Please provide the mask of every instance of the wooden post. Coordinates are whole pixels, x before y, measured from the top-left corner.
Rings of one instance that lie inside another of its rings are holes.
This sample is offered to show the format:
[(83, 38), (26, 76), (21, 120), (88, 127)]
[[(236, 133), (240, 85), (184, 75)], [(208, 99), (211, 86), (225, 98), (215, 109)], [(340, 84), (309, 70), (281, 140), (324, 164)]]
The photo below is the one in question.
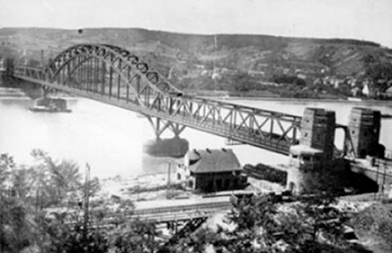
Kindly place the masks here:
[(84, 235), (86, 239), (87, 237), (88, 228), (89, 212), (89, 194), (90, 186), (89, 188), (90, 180), (90, 167), (88, 163), (86, 163), (86, 173), (85, 177), (84, 196)]

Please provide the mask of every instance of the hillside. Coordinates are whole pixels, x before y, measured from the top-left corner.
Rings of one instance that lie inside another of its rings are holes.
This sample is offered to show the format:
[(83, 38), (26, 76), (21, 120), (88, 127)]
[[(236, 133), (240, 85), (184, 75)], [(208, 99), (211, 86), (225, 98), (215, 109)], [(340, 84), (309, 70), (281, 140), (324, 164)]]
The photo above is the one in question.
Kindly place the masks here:
[(181, 89), (196, 90), (224, 90), (236, 94), (246, 94), (250, 91), (258, 90), (255, 94), (276, 94), (282, 96), (327, 96), (350, 95), (354, 87), (361, 91), (367, 83), (372, 90), (384, 92), (392, 78), (392, 50), (371, 42), (366, 41), (335, 39), (313, 39), (278, 37), (261, 35), (197, 35), (173, 33), (140, 29), (105, 28), (70, 30), (34, 28), (2, 28), (0, 32), (0, 56), (14, 58), (20, 61), (34, 65), (43, 58), (45, 62), (70, 46), (82, 43), (105, 43), (121, 46), (141, 56)]

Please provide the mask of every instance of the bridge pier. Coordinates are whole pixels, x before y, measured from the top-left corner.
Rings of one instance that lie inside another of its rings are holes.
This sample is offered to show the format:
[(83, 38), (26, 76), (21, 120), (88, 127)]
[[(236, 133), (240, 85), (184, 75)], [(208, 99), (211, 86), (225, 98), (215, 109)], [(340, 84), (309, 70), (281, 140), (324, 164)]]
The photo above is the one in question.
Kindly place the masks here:
[(53, 89), (48, 88), (50, 87), (42, 86), (41, 88), (42, 90), (43, 98), (47, 98), (49, 94), (49, 93), (53, 91)]
[(161, 135), (167, 130), (170, 130), (174, 133), (175, 137), (179, 137), (181, 133), (185, 130), (186, 127), (183, 125), (159, 118), (156, 117), (156, 118), (150, 116), (146, 116), (152, 126), (157, 139), (160, 139)]
[(166, 139), (162, 139), (160, 138), (146, 142), (143, 147), (144, 149), (144, 153), (154, 157), (174, 157), (178, 158), (182, 157), (188, 152), (189, 148), (189, 142), (185, 139), (177, 137), (173, 137), (175, 138)]

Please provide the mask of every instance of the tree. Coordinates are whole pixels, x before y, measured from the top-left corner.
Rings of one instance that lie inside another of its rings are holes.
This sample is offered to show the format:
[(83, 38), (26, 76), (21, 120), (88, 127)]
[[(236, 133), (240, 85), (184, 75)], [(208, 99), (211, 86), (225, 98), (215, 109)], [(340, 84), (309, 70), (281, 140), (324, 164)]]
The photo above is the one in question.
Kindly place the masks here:
[[(76, 193), (81, 190), (81, 177), (75, 162), (64, 160), (60, 162), (55, 161), (45, 152), (37, 149), (32, 151), (32, 155), (36, 158), (37, 164), (30, 166), (17, 166), (12, 157), (7, 154), (0, 154), (0, 252), (20, 252), (34, 246), (37, 251), (46, 252), (107, 252), (109, 246), (107, 236), (100, 230), (89, 229), (87, 233), (83, 233), (81, 223), (78, 216), (74, 217), (72, 213), (52, 213), (47, 216), (42, 208), (57, 204), (64, 204), (63, 202), (69, 200), (70, 194)], [(94, 194), (101, 188), (97, 177), (89, 182), (90, 194)], [(75, 222), (73, 226), (65, 223), (70, 219)]]
[(38, 189), (41, 193), (42, 199), (45, 199), (43, 206), (48, 206), (61, 203), (68, 200), (68, 196), (73, 195), (77, 195), (76, 192), (80, 190), (82, 186), (81, 180), (82, 178), (79, 172), (79, 168), (75, 162), (66, 160), (62, 160), (61, 162), (54, 161), (47, 153), (38, 149), (34, 149), (31, 154), (39, 163), (33, 167), (36, 172), (36, 174)]
[(18, 168), (14, 162), (13, 158), (7, 154), (1, 154), (0, 157), (0, 235), (0, 250), (7, 252), (19, 252), (25, 248), (35, 244), (39, 241), (39, 230), (36, 223), (33, 210), (26, 200), (27, 195), (29, 191), (30, 184), (27, 183), (28, 179), (28, 170)]
[(246, 92), (250, 90), (252, 85), (251, 84), (251, 77), (246, 73), (237, 73), (232, 79), (230, 85), (230, 90), (235, 91), (242, 92)]
[(23, 167), (14, 170), (10, 176), (10, 180), (12, 185), (11, 189), (12, 193), (22, 199), (27, 200), (30, 196), (31, 190), (35, 182), (34, 178), (31, 177), (32, 173), (30, 169), (27, 169)]
[(34, 219), (34, 214), (30, 207), (20, 199), (16, 197), (6, 196), (8, 195), (1, 195), (0, 216), (0, 248), (7, 252), (19, 252), (23, 249), (30, 246), (35, 244), (38, 240), (39, 236), (39, 232), (37, 228), (37, 225)]
[(130, 253), (128, 252), (142, 253), (148, 251), (155, 252), (159, 245), (155, 242), (155, 238), (157, 235), (154, 222), (146, 222), (138, 220), (135, 220), (125, 225), (115, 231), (111, 236), (112, 240), (112, 244), (114, 245), (116, 253)]
[(7, 154), (0, 154), (0, 189), (2, 189), (4, 190), (7, 179), (8, 180), (11, 173), (15, 168), (16, 166), (14, 162), (13, 157)]
[(92, 252), (97, 253), (104, 253), (108, 252), (109, 246), (109, 242), (107, 234), (101, 230), (97, 229), (89, 229), (86, 234), (81, 222), (77, 222), (72, 226), (64, 224), (61, 217), (57, 217), (47, 224), (46, 230), (50, 237), (50, 242), (45, 249), (49, 252), (58, 253), (72, 253), (77, 252), (84, 253), (88, 253)]

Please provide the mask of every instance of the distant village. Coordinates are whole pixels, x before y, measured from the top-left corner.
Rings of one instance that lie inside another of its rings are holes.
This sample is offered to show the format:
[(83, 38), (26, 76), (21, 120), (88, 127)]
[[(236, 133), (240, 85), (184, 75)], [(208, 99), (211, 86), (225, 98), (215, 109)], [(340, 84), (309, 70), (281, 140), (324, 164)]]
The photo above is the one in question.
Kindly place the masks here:
[[(345, 97), (351, 99), (392, 99), (392, 79), (388, 80), (379, 80), (375, 81), (368, 77), (361, 77), (351, 76), (339, 77), (327, 74), (325, 68), (320, 69), (321, 75), (315, 75), (314, 70), (310, 70), (296, 69), (294, 72), (289, 69), (284, 69), (280, 71), (281, 75), (267, 76), (266, 72), (259, 70), (249, 70), (245, 72), (237, 70), (217, 67), (209, 70), (205, 65), (199, 64), (189, 70), (189, 66), (175, 66), (170, 69), (168, 79), (175, 80), (179, 83), (185, 82), (189, 84), (183, 89), (189, 92), (205, 96), (211, 95), (218, 96), (234, 96), (238, 95), (242, 96), (279, 97), (290, 97), (290, 94), (282, 95), (273, 91), (286, 89), (292, 90), (288, 87), (294, 82), (301, 91), (310, 91), (315, 94), (309, 94), (309, 98), (317, 98), (332, 99)], [(233, 88), (226, 84), (231, 82), (230, 78), (235, 80), (235, 76), (240, 76), (245, 77), (243, 81), (251, 83), (245, 85), (241, 88), (239, 84)], [(193, 84), (198, 78), (204, 80), (209, 79), (209, 85), (204, 85), (202, 90), (196, 88)], [(291, 97), (296, 96), (293, 92)], [(284, 79), (289, 79), (286, 83)], [(177, 74), (177, 78), (173, 77)], [(312, 96), (317, 94), (317, 97)]]

